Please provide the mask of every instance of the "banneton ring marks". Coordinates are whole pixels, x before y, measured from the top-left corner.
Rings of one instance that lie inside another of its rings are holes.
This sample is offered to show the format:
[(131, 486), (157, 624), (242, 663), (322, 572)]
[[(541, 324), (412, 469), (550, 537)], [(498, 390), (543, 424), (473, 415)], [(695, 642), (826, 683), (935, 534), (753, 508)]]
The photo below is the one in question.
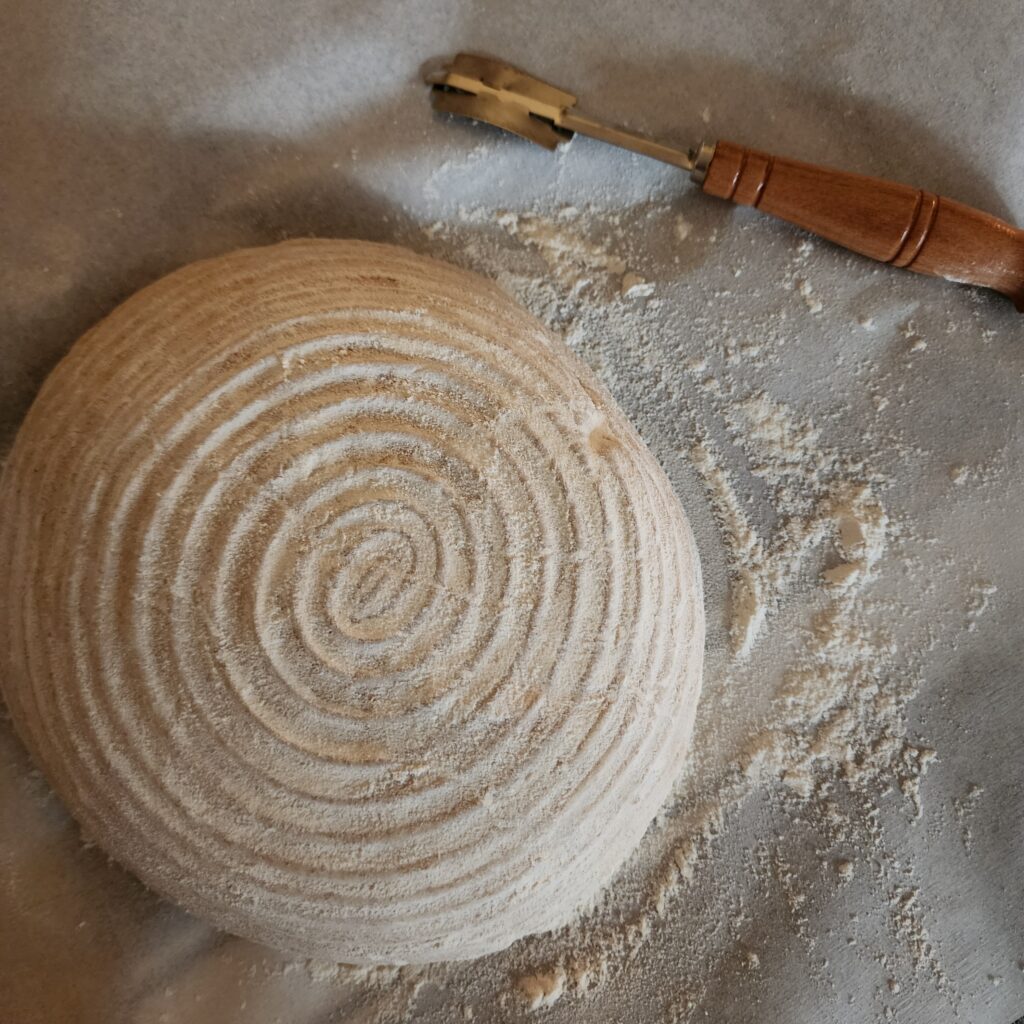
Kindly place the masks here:
[(704, 626), (699, 566), (688, 524), (664, 474), (600, 383), (563, 345), (492, 282), (396, 247), (353, 241), (305, 240), (238, 252), (185, 267), (136, 294), (81, 339), (46, 381), (17, 438), (0, 483), (2, 689), (17, 730), (86, 833), (155, 890), (226, 930), (304, 955), (365, 964), (471, 958), (565, 923), (597, 894), (632, 851), (670, 791), (685, 759), (700, 686)]

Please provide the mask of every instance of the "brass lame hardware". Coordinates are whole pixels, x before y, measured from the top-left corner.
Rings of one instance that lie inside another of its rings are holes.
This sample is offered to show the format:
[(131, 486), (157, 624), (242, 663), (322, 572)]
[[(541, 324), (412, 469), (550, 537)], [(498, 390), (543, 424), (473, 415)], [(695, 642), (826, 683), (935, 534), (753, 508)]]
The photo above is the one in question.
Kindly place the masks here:
[(436, 110), (485, 122), (511, 132), (550, 150), (578, 133), (630, 150), (689, 171), (694, 169), (693, 155), (634, 132), (593, 119), (575, 110), (577, 97), (496, 59), (461, 52), (442, 69), (429, 74), (426, 79), (433, 87), (432, 103)]

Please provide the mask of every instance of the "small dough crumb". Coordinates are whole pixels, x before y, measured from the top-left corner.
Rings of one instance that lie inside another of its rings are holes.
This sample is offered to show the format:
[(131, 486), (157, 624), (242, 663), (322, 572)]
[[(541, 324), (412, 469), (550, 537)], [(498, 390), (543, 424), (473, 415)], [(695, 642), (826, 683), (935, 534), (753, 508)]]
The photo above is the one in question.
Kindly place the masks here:
[(550, 1006), (557, 1002), (565, 991), (566, 975), (564, 970), (559, 967), (547, 972), (540, 972), (524, 976), (519, 979), (517, 985), (519, 992), (526, 1002), (528, 1008), (532, 1010), (545, 1006)]
[(823, 311), (823, 303), (813, 293), (813, 288), (809, 281), (802, 279), (797, 284), (797, 288), (809, 311), (813, 314), (817, 314)]
[(838, 587), (846, 586), (864, 570), (864, 564), (861, 560), (852, 562), (843, 562), (823, 571), (823, 579), (828, 585)]
[(647, 281), (640, 275), (633, 272), (627, 272), (622, 279), (621, 291), (623, 296), (627, 298), (643, 298), (650, 297), (655, 292), (655, 285)]
[(600, 417), (587, 425), (587, 442), (590, 449), (596, 454), (605, 455), (618, 445), (618, 440), (610, 429), (606, 419)]

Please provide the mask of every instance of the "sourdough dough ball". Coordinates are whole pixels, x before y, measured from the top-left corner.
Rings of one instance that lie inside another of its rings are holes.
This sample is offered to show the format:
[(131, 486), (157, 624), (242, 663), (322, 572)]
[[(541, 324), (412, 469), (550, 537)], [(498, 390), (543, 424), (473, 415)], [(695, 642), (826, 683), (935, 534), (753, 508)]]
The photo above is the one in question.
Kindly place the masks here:
[(79, 341), (46, 382), (16, 440), (0, 485), (0, 680), (17, 729), (84, 830), (153, 889), (225, 929), (296, 953), (355, 963), (418, 962), (478, 956), (566, 922), (605, 885), (634, 848), (669, 792), (686, 754), (701, 678), (703, 619), (698, 561), (686, 519), (663, 472), (595, 377), (531, 316), (483, 278), (393, 247), (354, 241), (305, 240), (239, 252), (186, 267), (136, 294)]

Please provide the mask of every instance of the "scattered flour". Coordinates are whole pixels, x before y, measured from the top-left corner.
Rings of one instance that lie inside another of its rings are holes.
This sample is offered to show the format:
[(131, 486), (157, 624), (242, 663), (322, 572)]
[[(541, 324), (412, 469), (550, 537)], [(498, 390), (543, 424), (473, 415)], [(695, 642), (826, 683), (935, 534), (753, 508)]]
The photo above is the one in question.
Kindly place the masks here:
[(733, 561), (733, 579), (730, 597), (731, 605), (731, 633), (734, 651), (740, 659), (749, 655), (765, 620), (768, 597), (765, 592), (765, 556), (763, 543), (752, 528), (728, 477), (706, 443), (697, 443), (688, 451), (693, 463), (706, 482), (715, 513), (728, 540)]
[[(513, 975), (511, 990), (533, 1009), (597, 992), (640, 954), (659, 930), (682, 913), (699, 877), (703, 896), (729, 904), (731, 888), (723, 882), (709, 890), (715, 843), (754, 792), (766, 791), (796, 818), (811, 817), (839, 848), (871, 849), (883, 841), (877, 802), (889, 790), (906, 802), (912, 822), (921, 815), (920, 783), (936, 753), (907, 737), (907, 707), (920, 682), (912, 667), (896, 669), (897, 653), (873, 590), (886, 571), (891, 544), (901, 536), (882, 502), (888, 480), (827, 445), (813, 421), (763, 391), (737, 392), (726, 368), (761, 363), (785, 338), (783, 325), (766, 323), (759, 332), (698, 315), (693, 325), (707, 339), (704, 351), (679, 362), (673, 393), (692, 419), (677, 451), (700, 476), (725, 543), (729, 577), (729, 659), (722, 686), (749, 685), (755, 652), (767, 639), (787, 652), (765, 718), (743, 740), (729, 768), (665, 813), (662, 827), (649, 840), (649, 855), (592, 912), (545, 944)], [(645, 361), (660, 321), (648, 318), (649, 303), (625, 308), (622, 301), (642, 279), (628, 272), (629, 241), (613, 216), (594, 218), (572, 207), (553, 213), (501, 214), (498, 223), (512, 238), (541, 253), (549, 279), (508, 272), (506, 251), (476, 252), (520, 299), (555, 326), (600, 372), (618, 353), (595, 338), (628, 338), (635, 358)], [(922, 921), (915, 889), (907, 889), (902, 873), (879, 851), (872, 870), (893, 874), (890, 923), (915, 972), (925, 967), (944, 985), (945, 977)], [(806, 909), (812, 880), (781, 856), (764, 851), (752, 863), (785, 896), (794, 929), (811, 948)], [(689, 1021), (698, 1008), (711, 970), (707, 952), (694, 945), (695, 976), (679, 979), (680, 990), (666, 1006), (666, 1020)], [(824, 308), (803, 272), (815, 245), (805, 238), (796, 247), (788, 283), (815, 314)], [(858, 873), (859, 858), (826, 850), (833, 887), (847, 885)], [(698, 771), (716, 761), (715, 737), (699, 732), (693, 758)], [(743, 952), (743, 912), (729, 929), (746, 970), (761, 969), (760, 954)], [(817, 596), (805, 621), (794, 620), (795, 600), (817, 578)], [(671, 225), (677, 242), (687, 239), (693, 227), (679, 215)], [(661, 370), (654, 361), (646, 369), (654, 388)], [(700, 400), (685, 401), (687, 389)], [(587, 964), (581, 976), (572, 965)]]
[(967, 632), (975, 632), (978, 627), (978, 621), (986, 612), (990, 606), (993, 597), (997, 592), (997, 587), (987, 581), (976, 581), (970, 585), (969, 599), (967, 607)]
[(927, 970), (933, 977), (937, 985), (941, 988), (948, 986), (948, 979), (936, 956), (936, 952), (923, 920), (920, 902), (920, 890), (916, 887), (895, 889), (890, 895), (889, 903), (892, 925), (897, 937), (904, 942), (910, 954), (915, 971)]
[(624, 293), (643, 280), (630, 274), (631, 286), (626, 283), (627, 266), (622, 258), (608, 251), (604, 245), (582, 236), (575, 227), (580, 217), (579, 210), (572, 206), (562, 207), (554, 219), (533, 214), (500, 213), (496, 221), (512, 235), (538, 250), (556, 281), (573, 296), (595, 283), (595, 276), (611, 276), (621, 279), (620, 288)]
[(961, 840), (966, 853), (972, 853), (974, 838), (971, 821), (984, 793), (984, 789), (976, 784), (970, 783), (962, 796), (954, 799), (953, 803), (954, 809), (960, 828)]
[(805, 279), (800, 279), (797, 283), (797, 289), (804, 301), (809, 311), (814, 314), (820, 313), (824, 308), (821, 300), (814, 295), (813, 288), (809, 281)]
[[(367, 1002), (350, 1019), (382, 1024), (419, 1018), (476, 1020), (594, 1014), (638, 973), (647, 980), (664, 964), (666, 935), (671, 937), (670, 987), (654, 1020), (683, 1024), (703, 1020), (709, 994), (724, 977), (772, 977), (774, 941), (757, 932), (759, 920), (783, 921), (791, 939), (804, 945), (815, 985), (833, 986), (814, 923), (815, 906), (871, 885), (878, 899), (877, 922), (853, 916), (836, 939), (879, 970), (879, 991), (893, 996), (927, 980), (947, 993), (952, 987), (927, 928), (928, 893), (888, 847), (882, 812), (900, 815), (923, 835), (921, 782), (937, 755), (909, 732), (907, 710), (921, 680), (915, 662), (900, 655), (887, 629), (908, 611), (886, 592), (894, 575), (915, 571), (904, 546), (909, 526), (889, 509), (889, 479), (874, 467), (875, 455), (897, 443), (867, 429), (841, 451), (827, 441), (835, 427), (807, 403), (787, 400), (775, 373), (781, 353), (813, 322), (786, 297), (777, 311), (753, 321), (728, 313), (731, 291), (751, 286), (750, 264), (738, 261), (725, 285), (676, 300), (671, 280), (648, 281), (631, 268), (646, 266), (642, 224), (687, 262), (716, 242), (716, 231), (703, 228), (697, 245), (680, 246), (699, 230), (667, 201), (657, 198), (626, 208), (569, 207), (505, 211), (465, 205), (427, 229), (431, 253), (489, 274), (563, 335), (607, 382), (633, 396), (632, 416), (644, 432), (645, 402), (678, 409), (679, 429), (658, 455), (684, 485), (702, 488), (724, 546), (722, 641), (708, 648), (712, 674), (689, 770), (630, 865), (576, 923), (553, 934), (533, 937), (485, 961), (398, 968), (356, 968), (301, 961), (283, 967), (306, 986), (351, 989)], [(919, 330), (905, 315), (851, 315), (851, 335), (870, 345), (896, 332), (900, 351), (921, 352)], [(813, 314), (824, 310), (824, 298), (808, 281), (814, 242), (795, 239), (784, 281)], [(715, 856), (719, 846), (752, 825), (745, 817), (765, 809), (785, 824), (779, 836), (754, 829), (748, 862), (734, 869)], [(985, 792), (973, 783), (953, 804), (965, 851), (973, 851), (972, 817)], [(979, 577), (967, 598), (966, 630), (989, 609), (996, 589)], [(872, 375), (866, 395), (875, 414), (899, 402), (897, 387)], [(986, 481), (981, 469), (956, 463), (948, 471), (952, 485)], [(812, 864), (786, 849), (808, 828), (814, 831)]]
[(693, 225), (681, 214), (677, 214), (674, 220), (674, 232), (676, 240), (681, 242), (686, 240), (693, 231)]

